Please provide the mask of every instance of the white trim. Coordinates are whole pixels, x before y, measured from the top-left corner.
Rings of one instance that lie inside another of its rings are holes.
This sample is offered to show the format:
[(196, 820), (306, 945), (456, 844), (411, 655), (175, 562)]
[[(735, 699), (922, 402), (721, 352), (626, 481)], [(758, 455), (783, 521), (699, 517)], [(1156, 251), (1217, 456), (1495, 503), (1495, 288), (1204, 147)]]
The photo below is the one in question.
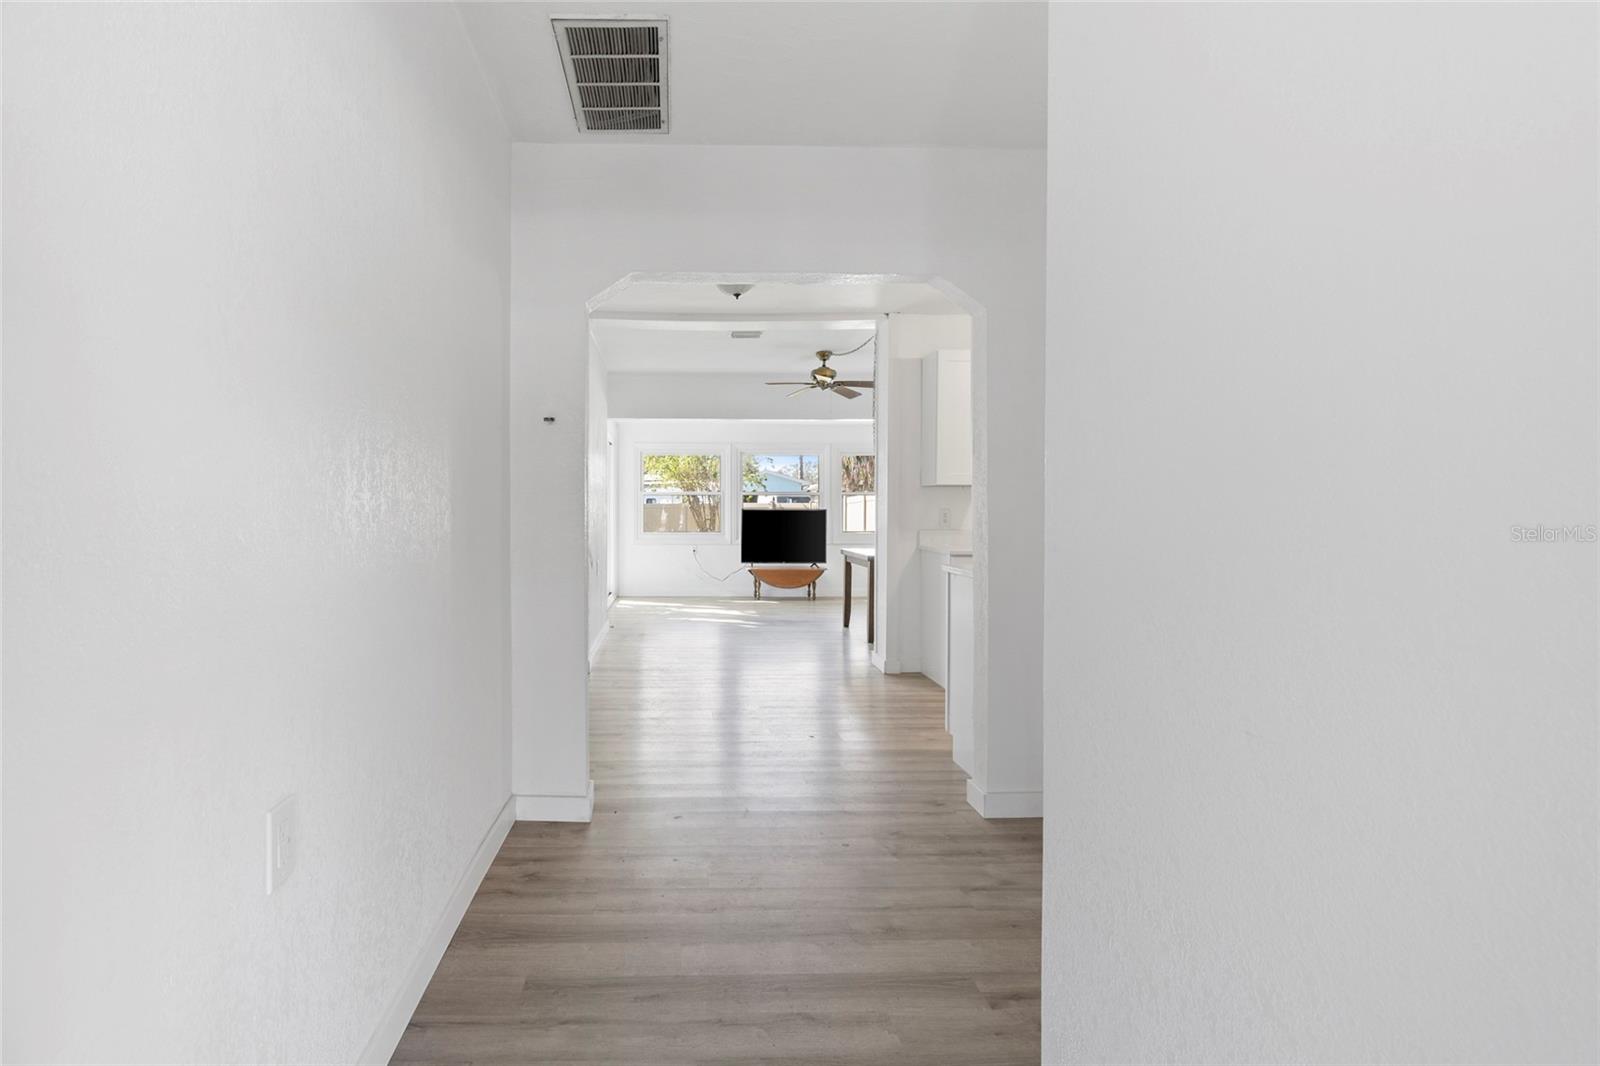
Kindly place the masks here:
[(895, 468), (893, 439), (897, 429), (892, 410), (893, 388), (890, 353), (895, 339), (891, 326), (891, 316), (885, 313), (877, 316), (873, 348), (872, 377), (876, 384), (872, 394), (874, 475), (876, 495), (876, 529), (870, 536), (874, 549), (875, 565), (868, 570), (874, 582), (869, 594), (875, 607), (874, 630), (875, 641), (870, 661), (880, 671), (888, 673), (890, 647), (894, 648), (896, 661), (900, 658), (899, 634), (894, 619), (900, 600), (890, 577), (898, 562), (890, 541), (896, 504), (892, 485)]
[(563, 795), (514, 795), (516, 821), (575, 822), (591, 822), (593, 813), (595, 794), (593, 779), (588, 782), (587, 794), (583, 796)]
[(362, 1064), (387, 1064), (395, 1051), (443, 955), (513, 823), (513, 798), (509, 797), (496, 815), (454, 888), (433, 928), (424, 941), (396, 993), (357, 1061)]
[[(635, 284), (664, 282), (679, 283), (761, 283), (816, 284), (924, 283), (950, 300), (954, 311), (918, 313), (971, 313), (973, 309), (982, 310), (982, 305), (940, 275), (925, 273), (900, 273), (788, 272), (631, 271), (586, 301), (585, 310), (593, 313)], [(839, 318), (840, 312), (823, 312), (822, 317)], [(884, 313), (877, 310), (863, 314)]]
[(1042, 791), (996, 792), (987, 792), (978, 786), (976, 782), (969, 779), (967, 783), (967, 802), (982, 816), (987, 819), (1018, 818), (1043, 818)]
[(610, 327), (703, 332), (724, 332), (743, 329), (780, 330), (798, 323), (816, 330), (833, 330), (837, 331), (871, 329), (876, 326), (877, 313), (869, 312), (863, 317), (841, 318), (838, 312), (803, 312), (782, 314), (762, 313), (730, 314), (703, 312), (679, 312), (657, 311), (631, 312), (591, 310), (588, 315), (591, 321), (604, 323)]
[[(701, 423), (709, 421), (732, 423), (746, 423), (766, 425), (812, 425), (830, 427), (845, 425), (871, 425), (874, 419), (868, 418), (780, 418), (758, 417), (717, 417), (711, 418), (695, 417), (623, 416), (607, 420), (619, 424), (662, 423)], [(847, 454), (869, 454), (853, 451)]]
[[(600, 632), (593, 640), (588, 650), (588, 661), (591, 668), (601, 647), (604, 643), (610, 631), (611, 627), (607, 616)], [(616, 597), (612, 595), (608, 600), (607, 609)]]

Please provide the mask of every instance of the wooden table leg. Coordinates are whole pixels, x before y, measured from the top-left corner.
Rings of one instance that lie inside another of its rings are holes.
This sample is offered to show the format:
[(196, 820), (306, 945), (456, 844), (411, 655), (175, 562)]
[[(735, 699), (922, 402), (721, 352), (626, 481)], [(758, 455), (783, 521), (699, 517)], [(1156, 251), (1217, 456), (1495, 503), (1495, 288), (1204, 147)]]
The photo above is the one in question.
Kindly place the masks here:
[(754, 599), (759, 600), (761, 599), (761, 585), (760, 578), (752, 573), (754, 590)]
[(843, 627), (849, 629), (851, 620), (852, 596), (852, 575), (853, 567), (848, 558), (843, 558), (844, 579)]
[(867, 641), (868, 645), (875, 645), (875, 558), (868, 561), (868, 608)]

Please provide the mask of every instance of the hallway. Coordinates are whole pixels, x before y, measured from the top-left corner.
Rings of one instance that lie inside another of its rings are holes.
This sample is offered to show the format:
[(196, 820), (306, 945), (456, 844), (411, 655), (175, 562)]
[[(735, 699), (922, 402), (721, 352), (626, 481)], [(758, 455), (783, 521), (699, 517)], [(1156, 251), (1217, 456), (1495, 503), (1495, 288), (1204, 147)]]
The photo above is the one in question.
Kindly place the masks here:
[(1019, 1063), (1039, 1061), (1040, 821), (985, 821), (968, 807), (942, 724), (943, 692), (918, 675), (884, 676), (871, 669), (861, 628), (841, 629), (838, 600), (619, 601), (592, 674), (590, 738), (597, 802), (592, 824), (517, 823), (476, 895), (394, 1055), (395, 1062), (621, 1062)]

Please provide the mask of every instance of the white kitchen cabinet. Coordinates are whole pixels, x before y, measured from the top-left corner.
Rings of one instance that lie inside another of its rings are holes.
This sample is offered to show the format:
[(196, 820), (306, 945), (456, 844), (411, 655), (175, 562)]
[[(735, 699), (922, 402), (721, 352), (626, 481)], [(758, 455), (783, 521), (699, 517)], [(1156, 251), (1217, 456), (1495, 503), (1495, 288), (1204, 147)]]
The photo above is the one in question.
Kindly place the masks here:
[(972, 571), (964, 566), (949, 565), (944, 568), (947, 590), (948, 635), (946, 700), (948, 729), (952, 738), (952, 757), (958, 766), (970, 776), (973, 772), (975, 737), (974, 714), (974, 679), (975, 643), (974, 581)]
[(942, 687), (946, 686), (946, 662), (948, 641), (947, 622), (947, 576), (943, 568), (952, 561), (948, 552), (919, 549), (921, 607), (920, 616), (921, 673)]
[(919, 535), (919, 596), (920, 647), (919, 663), (921, 672), (941, 687), (946, 685), (946, 667), (948, 643), (947, 594), (947, 576), (943, 567), (953, 564), (971, 564), (972, 557), (969, 536), (965, 531), (921, 531)]
[(921, 461), (921, 484), (928, 486), (951, 485), (971, 485), (973, 461), (971, 360), (969, 351), (939, 350), (923, 358), (922, 374)]

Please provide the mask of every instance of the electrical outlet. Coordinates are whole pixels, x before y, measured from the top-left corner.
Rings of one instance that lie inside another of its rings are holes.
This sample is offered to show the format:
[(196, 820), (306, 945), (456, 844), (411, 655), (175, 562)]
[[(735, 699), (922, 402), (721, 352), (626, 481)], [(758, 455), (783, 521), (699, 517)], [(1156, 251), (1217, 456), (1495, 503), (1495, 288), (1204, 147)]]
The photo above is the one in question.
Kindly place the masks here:
[(282, 800), (267, 812), (267, 839), (268, 847), (266, 891), (269, 896), (285, 882), (294, 869), (298, 839), (298, 832), (295, 796), (291, 795)]
[(939, 517), (940, 528), (945, 529), (951, 528), (952, 518), (951, 508), (946, 507), (940, 508)]

